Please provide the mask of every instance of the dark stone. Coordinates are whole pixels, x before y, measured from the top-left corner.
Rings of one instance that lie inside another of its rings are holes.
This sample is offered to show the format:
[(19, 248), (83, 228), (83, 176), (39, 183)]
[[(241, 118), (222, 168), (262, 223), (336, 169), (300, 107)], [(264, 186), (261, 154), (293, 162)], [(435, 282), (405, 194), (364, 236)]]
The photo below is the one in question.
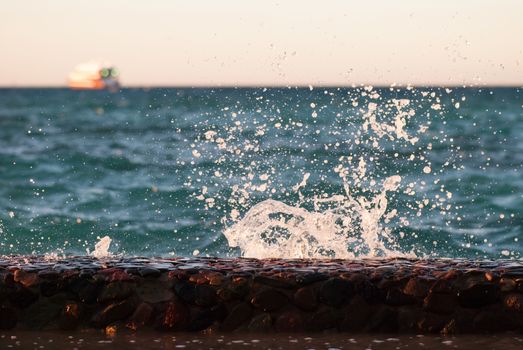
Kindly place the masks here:
[(14, 287), (14, 289), (9, 291), (8, 298), (14, 305), (22, 308), (26, 308), (33, 303), (39, 298), (38, 294), (29, 289), (24, 287), (20, 285), (18, 285)]
[(419, 330), (418, 324), (422, 316), (422, 312), (419, 307), (415, 306), (407, 306), (405, 307), (398, 308), (398, 323), (400, 332), (408, 332), (406, 333), (418, 332)]
[(139, 269), (139, 274), (143, 277), (157, 277), (161, 275), (161, 271), (157, 269), (153, 268), (145, 267)]
[(249, 323), (248, 330), (252, 332), (261, 333), (267, 333), (272, 331), (273, 329), (273, 324), (272, 326), (273, 321), (271, 315), (268, 313), (262, 313), (252, 318), (251, 322)]
[(195, 298), (195, 304), (201, 306), (207, 307), (210, 306), (215, 305), (217, 301), (217, 297), (216, 292), (214, 288), (210, 286), (201, 284), (203, 285), (196, 285), (194, 290)]
[(256, 275), (253, 280), (253, 282), (257, 283), (276, 288), (287, 289), (291, 289), (295, 287), (295, 285), (293, 282), (289, 281), (279, 278), (274, 278), (261, 275)]
[(69, 284), (69, 289), (78, 296), (79, 300), (86, 303), (92, 303), (96, 301), (100, 292), (103, 288), (101, 284), (96, 283), (90, 280), (83, 278), (78, 278), (73, 281)]
[(373, 332), (396, 332), (398, 328), (398, 315), (397, 310), (386, 306), (382, 306), (377, 309), (375, 313), (372, 314), (367, 324), (365, 330)]
[(22, 319), (25, 326), (32, 330), (39, 330), (58, 319), (65, 301), (64, 296), (62, 295), (57, 295), (47, 298), (40, 298), (35, 302), (25, 309)]
[(449, 322), (449, 316), (445, 315), (429, 313), (424, 313), (418, 323), (418, 330), (423, 333), (440, 333)]
[(501, 278), (499, 282), (500, 290), (502, 292), (510, 292), (516, 289), (517, 287), (516, 281), (510, 278)]
[(458, 299), (459, 303), (462, 307), (469, 308), (478, 308), (495, 303), (499, 298), (499, 287), (496, 285), (488, 283), (482, 283), (478, 284), (475, 284), (471, 287), (458, 292)]
[(183, 301), (187, 303), (194, 304), (196, 296), (195, 295), (195, 285), (187, 282), (185, 281), (180, 281), (175, 284), (174, 288), (176, 293)]
[(143, 301), (154, 304), (155, 303), (164, 302), (173, 299), (174, 293), (170, 290), (163, 284), (156, 281), (149, 281), (139, 284), (136, 288), (136, 293), (139, 298)]
[(232, 331), (238, 328), (242, 325), (247, 324), (251, 318), (253, 311), (251, 307), (246, 303), (242, 302), (233, 307), (228, 316), (224, 320), (221, 325), (220, 329), (223, 331)]
[(352, 298), (348, 306), (343, 309), (344, 317), (340, 324), (340, 331), (359, 331), (363, 329), (367, 324), (372, 315), (373, 311), (372, 307), (367, 302), (364, 298), (357, 294), (354, 298)]
[(61, 330), (73, 330), (77, 328), (80, 322), (81, 311), (81, 307), (78, 303), (74, 302), (66, 303), (62, 309), (61, 314), (59, 318), (59, 326)]
[(198, 309), (191, 313), (191, 315), (188, 327), (188, 331), (200, 331), (205, 329), (211, 326), (215, 320), (213, 312), (209, 309)]
[(116, 300), (122, 300), (127, 298), (134, 293), (136, 287), (134, 283), (123, 281), (115, 281), (117, 282), (112, 282), (106, 285), (101, 291), (98, 297), (98, 302), (106, 302)]
[(287, 311), (279, 315), (276, 320), (274, 326), (275, 330), (279, 332), (299, 332), (304, 331), (304, 321), (301, 313), (296, 311)]
[(135, 309), (135, 305), (132, 301), (128, 300), (122, 301), (111, 304), (105, 308), (100, 312), (93, 317), (92, 322), (95, 327), (105, 327), (108, 325), (117, 321), (123, 321), (133, 313)]
[(337, 278), (331, 278), (324, 283), (321, 287), (320, 292), (320, 301), (325, 304), (332, 306), (338, 306), (342, 304), (349, 299), (352, 295), (353, 291), (351, 282), (343, 279)]
[(167, 330), (183, 330), (187, 328), (190, 318), (189, 309), (185, 305), (180, 302), (174, 300), (169, 302), (166, 307), (161, 318), (159, 328)]
[(481, 310), (474, 318), (472, 322), (475, 331), (484, 333), (497, 332), (501, 331), (506, 332), (514, 330), (517, 330), (517, 325), (512, 322), (512, 320), (507, 313), (503, 312), (503, 310), (499, 308), (493, 307), (495, 308), (485, 309)]
[(396, 306), (408, 305), (416, 303), (416, 299), (413, 297), (409, 295), (405, 294), (397, 288), (392, 288), (388, 290), (386, 297), (385, 302), (387, 305)]
[(274, 289), (267, 288), (257, 293), (251, 300), (251, 304), (258, 308), (260, 308), (265, 311), (275, 311), (281, 308), (288, 303), (288, 299), (286, 295)]
[(328, 274), (312, 272), (314, 273), (307, 273), (298, 275), (295, 279), (298, 284), (303, 285), (308, 285), (317, 282), (323, 281), (328, 279), (329, 278)]
[(523, 294), (515, 293), (511, 293), (513, 294), (509, 294), (504, 298), (503, 303), (506, 308), (513, 311), (519, 312), (523, 312)]
[(154, 309), (149, 303), (141, 302), (138, 306), (133, 313), (126, 324), (126, 327), (130, 329), (135, 331), (149, 324), (151, 320), (153, 313)]
[(38, 273), (28, 272), (21, 270), (16, 270), (13, 275), (14, 279), (14, 281), (21, 284), (25, 287), (30, 287), (37, 284), (39, 282), (39, 278)]
[(309, 331), (322, 331), (327, 329), (336, 328), (338, 321), (338, 317), (336, 313), (332, 309), (328, 308), (323, 308), (314, 313), (307, 322), (305, 328)]
[(0, 330), (7, 330), (11, 329), (15, 327), (18, 321), (18, 317), (16, 312), (13, 308), (4, 306), (3, 306), (1, 307), (0, 308)]
[(308, 311), (312, 311), (316, 309), (318, 305), (318, 299), (316, 291), (314, 287), (309, 286), (307, 287), (303, 287), (297, 290), (294, 295), (294, 303), (299, 307), (304, 310)]
[(427, 296), (431, 286), (435, 282), (433, 281), (414, 277), (409, 280), (403, 289), (404, 294), (418, 298), (423, 299)]
[(453, 294), (449, 294), (437, 293), (430, 292), (424, 300), (423, 305), (424, 310), (434, 313), (443, 314), (449, 314), (453, 313), (457, 306), (456, 298)]

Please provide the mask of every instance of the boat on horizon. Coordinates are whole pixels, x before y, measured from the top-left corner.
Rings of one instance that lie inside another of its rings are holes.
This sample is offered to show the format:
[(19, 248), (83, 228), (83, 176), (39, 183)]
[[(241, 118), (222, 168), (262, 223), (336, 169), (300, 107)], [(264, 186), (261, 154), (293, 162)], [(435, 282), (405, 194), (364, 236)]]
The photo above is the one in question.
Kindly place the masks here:
[(118, 69), (108, 63), (88, 62), (77, 65), (68, 77), (68, 88), (75, 90), (103, 90), (116, 91), (120, 88), (119, 79), (118, 81), (119, 73)]

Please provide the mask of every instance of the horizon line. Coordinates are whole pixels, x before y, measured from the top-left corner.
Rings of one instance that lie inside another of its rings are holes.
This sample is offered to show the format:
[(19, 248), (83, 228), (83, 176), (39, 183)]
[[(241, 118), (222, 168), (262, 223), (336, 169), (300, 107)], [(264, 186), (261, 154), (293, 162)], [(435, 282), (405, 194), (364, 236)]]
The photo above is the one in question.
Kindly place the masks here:
[[(523, 88), (523, 82), (520, 84), (505, 84), (495, 83), (473, 84), (457, 84), (453, 83), (445, 84), (428, 83), (420, 84), (403, 84), (397, 83), (385, 84), (381, 83), (377, 84), (370, 83), (348, 84), (325, 84), (323, 83), (317, 84), (235, 84), (179, 84), (131, 84), (121, 85), (119, 89), (146, 89), (169, 88), (186, 88), (184, 89), (198, 88), (287, 88), (354, 88), (371, 86), (377, 88), (406, 88), (410, 87), (415, 88)], [(6, 85), (0, 84), (0, 89), (70, 89), (67, 85), (39, 84), (33, 85)], [(89, 91), (89, 89), (84, 90), (80, 89), (77, 91)]]

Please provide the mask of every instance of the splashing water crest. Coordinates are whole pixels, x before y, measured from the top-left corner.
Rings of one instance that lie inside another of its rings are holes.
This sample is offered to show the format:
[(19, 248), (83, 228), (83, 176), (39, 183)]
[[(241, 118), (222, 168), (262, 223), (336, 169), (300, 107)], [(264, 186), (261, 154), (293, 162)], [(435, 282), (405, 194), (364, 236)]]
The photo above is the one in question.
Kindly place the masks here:
[(95, 248), (91, 253), (88, 248), (87, 250), (87, 254), (99, 259), (103, 258), (107, 258), (113, 255), (109, 252), (109, 250), (112, 240), (109, 236), (104, 236), (95, 244)]

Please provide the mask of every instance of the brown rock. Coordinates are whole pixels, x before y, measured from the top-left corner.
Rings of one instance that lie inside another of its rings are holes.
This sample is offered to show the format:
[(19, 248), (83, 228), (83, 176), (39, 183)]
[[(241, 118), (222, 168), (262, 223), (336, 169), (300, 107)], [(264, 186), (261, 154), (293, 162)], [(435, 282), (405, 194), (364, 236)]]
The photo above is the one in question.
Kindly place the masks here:
[(371, 317), (373, 310), (372, 306), (368, 304), (364, 298), (358, 295), (356, 295), (350, 302), (348, 306), (343, 309), (344, 317), (340, 325), (340, 331), (358, 331), (363, 329), (366, 325)]
[(271, 315), (268, 313), (262, 313), (252, 318), (251, 322), (249, 323), (248, 330), (252, 332), (261, 333), (271, 332), (273, 329), (273, 324), (272, 326), (273, 321)]
[(449, 314), (453, 313), (457, 306), (456, 297), (452, 294), (447, 294), (430, 292), (424, 300), (423, 306), (424, 310), (435, 313), (442, 314)]
[(458, 295), (458, 301), (461, 306), (468, 308), (479, 308), (488, 305), (492, 304), (498, 301), (499, 297), (499, 288), (497, 285), (489, 283), (475, 283), (471, 287), (459, 291), (457, 297)]
[(223, 331), (232, 331), (245, 324), (248, 323), (251, 318), (253, 311), (251, 307), (247, 303), (241, 302), (232, 308), (229, 314), (224, 320), (221, 325), (220, 329)]
[(7, 330), (11, 329), (15, 327), (18, 321), (18, 317), (16, 312), (13, 308), (4, 306), (3, 306), (1, 307), (0, 308), (0, 330)]
[(149, 282), (142, 283), (136, 286), (136, 293), (139, 298), (145, 302), (150, 303), (156, 303), (168, 301), (174, 298), (174, 293), (168, 289), (161, 283), (154, 282), (148, 281)]
[(112, 282), (105, 286), (98, 297), (98, 302), (106, 302), (116, 300), (121, 300), (126, 298), (133, 294), (135, 290), (135, 284), (128, 282), (122, 282), (118, 281), (116, 282)]
[(323, 283), (320, 290), (320, 300), (321, 302), (331, 306), (339, 306), (345, 302), (345, 301), (349, 300), (353, 293), (352, 283), (346, 280), (338, 278), (332, 278)]
[(214, 288), (208, 285), (201, 284), (195, 286), (195, 291), (194, 289), (195, 297), (195, 304), (197, 305), (206, 307), (211, 306), (216, 304), (217, 300), (216, 292)]
[(338, 321), (338, 317), (336, 313), (332, 309), (328, 308), (322, 308), (313, 314), (307, 322), (305, 328), (309, 331), (320, 331), (337, 327)]
[(286, 295), (274, 289), (267, 288), (259, 292), (252, 298), (251, 303), (252, 305), (265, 311), (273, 311), (277, 310), (281, 308), (288, 303), (288, 299)]
[(307, 287), (303, 287), (297, 290), (294, 295), (294, 302), (297, 306), (306, 311), (312, 311), (316, 309), (318, 305), (318, 299), (316, 291), (314, 287), (308, 286)]
[(510, 310), (519, 312), (523, 312), (523, 294), (515, 293), (511, 293), (513, 294), (509, 294), (505, 297), (503, 302), (505, 307)]
[(423, 333), (440, 333), (449, 322), (449, 316), (438, 314), (428, 313), (424, 313), (421, 318), (417, 325), (418, 325), (418, 330)]
[(404, 293), (397, 288), (392, 288), (387, 291), (386, 299), (385, 300), (385, 304), (393, 306), (397, 306), (408, 305), (416, 303), (416, 299), (412, 296)]
[(304, 330), (304, 322), (301, 313), (296, 311), (287, 311), (278, 316), (275, 322), (275, 327), (276, 331), (281, 332), (298, 332)]
[(22, 270), (16, 270), (14, 273), (14, 281), (19, 283), (23, 285), (25, 287), (30, 287), (37, 284), (39, 281), (39, 277), (37, 273), (27, 272), (26, 272)]
[(129, 300), (123, 300), (125, 301), (118, 302), (111, 304), (94, 316), (92, 320), (93, 324), (97, 327), (105, 327), (108, 325), (117, 321), (122, 321), (132, 314), (135, 309), (135, 306), (133, 302)]
[(503, 292), (510, 292), (516, 289), (517, 285), (515, 281), (513, 279), (509, 278), (501, 278), (499, 282), (500, 290)]
[(186, 328), (188, 324), (189, 320), (189, 310), (185, 305), (180, 302), (174, 300), (169, 302), (161, 318), (160, 328), (170, 330), (182, 330)]
[(418, 298), (424, 298), (427, 296), (431, 286), (435, 282), (432, 280), (417, 278), (416, 277), (410, 279), (407, 283), (403, 289), (404, 294)]
[(135, 331), (149, 324), (154, 310), (152, 306), (147, 303), (143, 302), (138, 305), (138, 306), (132, 315), (126, 325), (126, 327), (130, 329)]

